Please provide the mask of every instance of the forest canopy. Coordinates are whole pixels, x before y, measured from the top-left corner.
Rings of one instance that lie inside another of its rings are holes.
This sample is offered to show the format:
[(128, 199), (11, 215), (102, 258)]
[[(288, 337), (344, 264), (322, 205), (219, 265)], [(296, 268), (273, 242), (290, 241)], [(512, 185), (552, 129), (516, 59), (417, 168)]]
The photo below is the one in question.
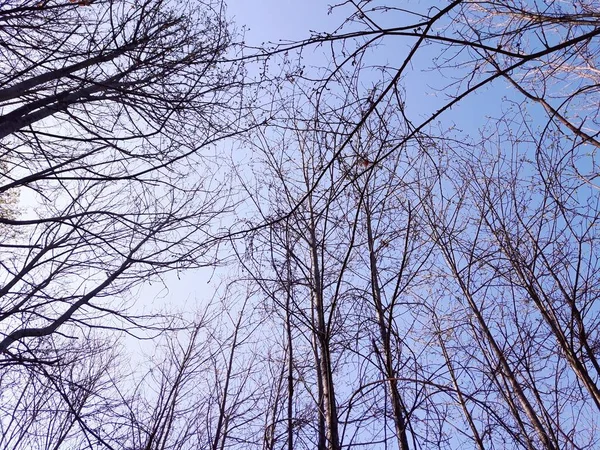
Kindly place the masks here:
[(594, 0), (407, 1), (347, 0), (310, 13), (323, 15), (324, 30), (304, 27), (304, 39), (255, 43), (244, 21), (219, 0), (0, 0), (0, 409), (1, 449), (320, 449), (595, 449), (600, 445), (600, 323), (599, 198), (600, 4)]

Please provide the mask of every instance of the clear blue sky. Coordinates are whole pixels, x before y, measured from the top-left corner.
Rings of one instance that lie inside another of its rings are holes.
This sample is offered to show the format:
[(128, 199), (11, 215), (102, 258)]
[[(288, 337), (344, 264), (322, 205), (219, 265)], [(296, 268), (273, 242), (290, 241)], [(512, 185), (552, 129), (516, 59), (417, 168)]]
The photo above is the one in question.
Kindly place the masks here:
[[(350, 7), (337, 8), (330, 12), (332, 2), (315, 0), (298, 1), (286, 0), (229, 0), (228, 5), (228, 14), (238, 29), (246, 26), (245, 41), (248, 45), (259, 46), (266, 42), (276, 43), (301, 40), (310, 37), (312, 31), (323, 32), (332, 32), (340, 26), (347, 14), (353, 11)], [(406, 107), (410, 118), (417, 123), (419, 118), (426, 117), (448, 100), (435, 91), (449, 84), (451, 80), (445, 80), (436, 72), (426, 70), (432, 66), (432, 58), (438, 54), (439, 46), (420, 48), (402, 84), (406, 91)], [(499, 112), (500, 100), (504, 95), (511, 95), (504, 82), (500, 81), (484, 89), (478, 95), (470, 96), (458, 106), (441, 118), (445, 123), (456, 122), (459, 128), (466, 129), (483, 125), (488, 115), (497, 116)], [(405, 38), (386, 38), (383, 46), (378, 47), (372, 55), (374, 61), (396, 67), (400, 65), (413, 42)], [(378, 17), (382, 26), (396, 26), (414, 22), (415, 18), (401, 13), (387, 13)], [(326, 49), (319, 49), (311, 56), (307, 63), (317, 65), (325, 62)], [(424, 12), (431, 6), (440, 3), (427, 1), (410, 1), (410, 7), (419, 9)]]

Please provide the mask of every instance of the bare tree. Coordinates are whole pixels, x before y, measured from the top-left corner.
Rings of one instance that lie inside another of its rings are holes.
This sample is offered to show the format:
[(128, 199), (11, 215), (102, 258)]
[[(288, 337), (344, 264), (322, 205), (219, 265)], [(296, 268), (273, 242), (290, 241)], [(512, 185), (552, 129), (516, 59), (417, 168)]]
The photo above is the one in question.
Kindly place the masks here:
[[(317, 443), (318, 448), (333, 449), (349, 445), (389, 444), (394, 442), (403, 449), (416, 447), (419, 438), (431, 432), (432, 426), (412, 427), (411, 419), (429, 400), (422, 383), (428, 375), (420, 372), (414, 349), (410, 347), (410, 311), (414, 300), (410, 292), (433, 246), (422, 243), (412, 210), (419, 207), (417, 201), (411, 207), (412, 186), (420, 156), (408, 151), (391, 162), (381, 156), (406, 136), (402, 118), (392, 104), (375, 119), (367, 121), (346, 151), (335, 155), (380, 86), (373, 86), (361, 97), (354, 89), (361, 67), (357, 71), (349, 74), (337, 73), (337, 82), (345, 94), (326, 99), (318, 94), (313, 97), (299, 89), (297, 98), (285, 107), (293, 118), (292, 126), (285, 122), (275, 133), (270, 128), (250, 141), (256, 163), (261, 162), (260, 178), (255, 185), (245, 184), (257, 208), (258, 222), (271, 221), (270, 227), (258, 230), (247, 238), (245, 251), (239, 253), (239, 260), (245, 270), (245, 276), (262, 290), (264, 308), (277, 318), (285, 337), (280, 373), (288, 374), (287, 404), (279, 407), (287, 410), (287, 418), (276, 424), (271, 436), (286, 436), (286, 448), (302, 448), (306, 441)], [(298, 405), (312, 403), (318, 408), (318, 416), (306, 416)]]
[(73, 336), (92, 326), (133, 329), (142, 323), (126, 317), (126, 305), (116, 300), (122, 292), (143, 281), (168, 271), (213, 264), (216, 227), (214, 219), (230, 207), (229, 189), (215, 188), (228, 183), (216, 159), (216, 143), (238, 132), (241, 107), (237, 96), (240, 71), (239, 66), (219, 64), (232, 41), (220, 2), (168, 2), (151, 0), (126, 2), (106, 1), (82, 2), (29, 1), (4, 3), (0, 12), (2, 52), (0, 63), (1, 140), (0, 154), (4, 165), (0, 193), (19, 192), (29, 208), (17, 217), (1, 216), (2, 228), (14, 231), (13, 238), (2, 240), (0, 349), (6, 361), (51, 360), (51, 356), (42, 356), (45, 339), (57, 332)]
[[(511, 128), (514, 118), (508, 114), (501, 120), (492, 124), (492, 131), (472, 146), (459, 146), (452, 155), (461, 163), (447, 167), (447, 180), (426, 208), (432, 236), (446, 262), (446, 271), (456, 284), (446, 284), (441, 292), (457, 301), (450, 318), (447, 307), (438, 308), (433, 317), (442, 350), (475, 441), (480, 448), (496, 445), (507, 439), (524, 448), (593, 448), (598, 442), (595, 433), (575, 433), (597, 412), (596, 328), (597, 316), (592, 306), (596, 258), (590, 246), (595, 241), (593, 227), (597, 214), (594, 188), (571, 167), (573, 155), (576, 161), (588, 151), (555, 133), (557, 124), (540, 122), (527, 117), (518, 106), (514, 114), (528, 125), (516, 136)], [(455, 375), (457, 369), (480, 381), (476, 385)], [(557, 411), (579, 411), (575, 417)], [(491, 411), (506, 411), (499, 417), (492, 415)], [(454, 358), (449, 347), (463, 358)], [(535, 131), (539, 125), (546, 128), (540, 133)]]
[(113, 386), (116, 379), (120, 377), (120, 359), (117, 355), (119, 346), (107, 340), (90, 337), (79, 346), (72, 345), (69, 352), (61, 350), (63, 357), (60, 363), (39, 366), (29, 365), (2, 367), (0, 379), (0, 397), (2, 401), (2, 418), (0, 422), (0, 441), (3, 448), (10, 449), (42, 448), (55, 450), (61, 448), (80, 448), (86, 445), (101, 445), (118, 438), (118, 432), (109, 438), (109, 427), (113, 425), (111, 411), (122, 406), (122, 401), (114, 396)]
[[(293, 44), (281, 44), (238, 59), (228, 52), (232, 38), (220, 3), (86, 1), (63, 3), (50, 1), (1, 6), (0, 119), (1, 200), (18, 191), (25, 209), (17, 216), (0, 209), (0, 227), (11, 232), (1, 239), (0, 348), (2, 352), (3, 442), (8, 448), (63, 447), (198, 448), (317, 449), (368, 448), (589, 449), (597, 447), (600, 367), (597, 295), (597, 140), (598, 6), (594, 2), (456, 1), (430, 6), (415, 2), (400, 6), (384, 1), (341, 1), (331, 11), (343, 14), (342, 27)], [(229, 239), (239, 267), (218, 306), (187, 335), (172, 322), (135, 313), (117, 298), (133, 286), (167, 272), (216, 263), (223, 238)], [(140, 383), (105, 376), (106, 348), (87, 339), (90, 328), (134, 332), (142, 327), (166, 334), (162, 355)], [(264, 70), (281, 53), (283, 70), (263, 115), (274, 119), (243, 141), (256, 173), (241, 165), (227, 167), (215, 144), (263, 121), (260, 107), (248, 112), (238, 95), (243, 68), (236, 62), (260, 58)], [(462, 100), (499, 85), (511, 89), (498, 114), (478, 136), (455, 125)], [(431, 89), (439, 95), (428, 112), (411, 104), (410, 76), (422, 69), (420, 55), (444, 78)], [(312, 45), (331, 49), (329, 66), (312, 71), (302, 65), (303, 52)], [(379, 58), (379, 44), (399, 50)], [(221, 220), (225, 212), (237, 213), (233, 224)], [(54, 404), (59, 413), (52, 417), (43, 405)], [(300, 50), (297, 66), (290, 54)]]

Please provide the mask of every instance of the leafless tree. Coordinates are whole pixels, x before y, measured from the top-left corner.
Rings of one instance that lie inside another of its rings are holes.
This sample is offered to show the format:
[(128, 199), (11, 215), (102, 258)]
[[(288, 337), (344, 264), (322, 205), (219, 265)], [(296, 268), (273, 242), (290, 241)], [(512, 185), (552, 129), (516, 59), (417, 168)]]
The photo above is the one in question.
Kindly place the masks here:
[[(598, 446), (600, 347), (597, 299), (598, 140), (598, 6), (596, 2), (456, 1), (430, 6), (417, 2), (343, 1), (331, 7), (344, 18), (339, 29), (238, 57), (227, 52), (231, 41), (221, 5), (166, 2), (49, 2), (1, 5), (3, 59), (0, 63), (2, 197), (19, 194), (25, 209), (15, 216), (0, 210), (0, 228), (12, 231), (0, 241), (2, 249), (0, 303), (2, 366), (0, 389), (5, 399), (4, 442), (8, 448), (27, 448), (45, 439), (45, 447), (205, 448), (317, 449), (368, 448), (590, 449)], [(116, 299), (131, 287), (169, 271), (215, 263), (223, 238), (229, 239), (238, 266), (218, 306), (187, 334), (170, 323), (149, 321)], [(139, 384), (107, 375), (106, 341), (82, 339), (93, 328), (133, 332), (141, 327), (166, 332), (161, 354)], [(237, 95), (243, 70), (237, 62), (259, 59), (266, 70), (282, 54), (283, 75), (272, 88), (275, 97), (249, 112)], [(451, 114), (465, 100), (498, 85), (510, 89), (506, 99), (485, 99), (502, 107), (485, 128), (460, 130), (460, 118)], [(408, 80), (422, 69), (420, 55), (442, 78), (431, 90), (440, 95), (428, 112), (416, 107)], [(251, 164), (227, 167), (215, 144), (257, 123), (240, 147), (249, 151)], [(331, 49), (328, 67), (305, 68), (301, 60), (310, 46)], [(60, 413), (51, 418), (42, 404), (53, 404)], [(387, 46), (399, 49), (380, 58), (376, 52)], [(218, 221), (229, 210), (234, 223)], [(74, 355), (88, 353), (90, 357), (77, 363)]]
[(45, 339), (58, 332), (72, 337), (91, 327), (135, 329), (142, 321), (127, 317), (127, 307), (118, 296), (138, 283), (169, 271), (211, 264), (217, 256), (212, 250), (217, 232), (214, 219), (230, 207), (228, 181), (219, 168), (217, 142), (240, 131), (239, 119), (242, 108), (237, 95), (241, 72), (238, 65), (220, 63), (232, 41), (220, 2), (110, 1), (63, 2), (51, 1), (4, 2), (0, 11), (2, 52), (0, 63), (1, 140), (0, 155), (3, 165), (1, 195), (17, 191), (27, 208), (17, 217), (1, 216), (2, 228), (16, 232), (2, 241), (0, 350), (5, 361), (52, 360), (50, 355), (43, 356)]
[[(412, 148), (390, 162), (381, 156), (406, 136), (403, 119), (392, 104), (376, 118), (367, 121), (345, 153), (335, 154), (349, 135), (379, 87), (374, 86), (361, 98), (355, 89), (361, 67), (354, 72), (337, 74), (341, 95), (326, 99), (320, 93), (312, 97), (300, 88), (294, 102), (286, 106), (293, 120), (254, 136), (250, 142), (256, 165), (261, 164), (260, 177), (255, 185), (245, 184), (257, 208), (257, 222), (272, 222), (268, 228), (260, 228), (248, 237), (239, 258), (249, 282), (257, 284), (263, 297), (262, 304), (284, 331), (280, 374), (287, 374), (287, 403), (281, 401), (281, 408), (287, 411), (285, 419), (274, 424), (271, 435), (281, 437), (278, 445), (293, 448), (311, 447), (307, 442), (317, 442), (318, 448), (335, 449), (346, 446), (396, 442), (401, 449), (412, 448), (421, 431), (409, 425), (416, 411), (428, 402), (421, 383), (428, 375), (418, 374), (418, 363), (405, 335), (411, 329), (409, 313), (412, 303), (410, 291), (415, 286), (432, 246), (422, 242), (413, 209), (419, 207), (418, 199), (411, 207), (414, 179), (421, 152), (414, 153)], [(318, 416), (307, 416), (299, 405), (312, 403), (318, 412)]]
[[(558, 448), (592, 448), (598, 443), (595, 433), (574, 433), (597, 412), (598, 373), (596, 366), (597, 314), (593, 305), (596, 258), (592, 249), (595, 239), (594, 225), (597, 215), (595, 190), (572, 169), (569, 153), (580, 154), (570, 141), (553, 132), (527, 134), (536, 126), (526, 116), (521, 119), (532, 127), (516, 138), (507, 127), (511, 120), (507, 117), (494, 125), (495, 132), (475, 147), (476, 155), (464, 147), (460, 166), (452, 169), (452, 177), (461, 187), (446, 185), (446, 199), (428, 207), (433, 237), (444, 255), (449, 273), (456, 283), (457, 294), (447, 292), (458, 299), (468, 318), (470, 330), (457, 321), (442, 325), (452, 337), (461, 330), (477, 339), (481, 355), (472, 360), (475, 368), (469, 374), (480, 373), (492, 383), (488, 389), (502, 400), (496, 408), (508, 407), (506, 417), (513, 417), (512, 436), (525, 447)], [(478, 437), (480, 447), (486, 439), (494, 441), (493, 433), (487, 425)], [(556, 414), (560, 410), (578, 410), (577, 420), (566, 414)], [(532, 143), (537, 150), (532, 160), (528, 148)]]
[(113, 342), (88, 337), (80, 346), (72, 345), (69, 352), (61, 351), (63, 357), (59, 363), (37, 366), (31, 365), (3, 366), (0, 378), (0, 397), (2, 401), (2, 418), (0, 422), (0, 441), (3, 448), (12, 449), (41, 448), (45, 449), (74, 448), (106, 443), (109, 439), (108, 427), (113, 425), (111, 411), (122, 404), (119, 398), (115, 398), (112, 388), (120, 370), (117, 353), (120, 347)]

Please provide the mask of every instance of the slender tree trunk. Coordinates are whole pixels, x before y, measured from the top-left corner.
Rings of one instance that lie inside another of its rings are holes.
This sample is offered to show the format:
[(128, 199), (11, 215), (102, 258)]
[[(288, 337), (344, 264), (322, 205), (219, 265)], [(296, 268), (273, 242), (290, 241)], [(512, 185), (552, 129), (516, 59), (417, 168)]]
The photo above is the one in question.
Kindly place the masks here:
[(451, 251), (442, 241), (436, 230), (434, 229), (435, 237), (438, 242), (450, 269), (474, 315), (482, 333), (492, 350), (493, 355), (496, 359), (503, 378), (507, 381), (508, 385), (517, 398), (526, 415), (530, 421), (538, 436), (544, 448), (550, 450), (558, 450), (554, 443), (527, 397), (521, 385), (516, 378), (516, 376), (503, 353), (474, 299), (470, 290), (467, 285), (454, 261)]
[(330, 450), (340, 450), (338, 427), (338, 421), (336, 404), (328, 333), (324, 307), (323, 288), (315, 228), (314, 213), (312, 203), (310, 196), (308, 200), (310, 219), (310, 248), (313, 282), (312, 300), (316, 321), (316, 328), (314, 333), (316, 338), (316, 348), (319, 354), (319, 363), (322, 390), (323, 408), (327, 441), (327, 448)]
[[(384, 375), (387, 380), (389, 391), (390, 400), (394, 417), (394, 421), (398, 442), (398, 446), (400, 450), (410, 450), (406, 429), (407, 427), (406, 420), (407, 416), (407, 411), (398, 388), (397, 374), (394, 369), (394, 360), (391, 345), (390, 332), (388, 328), (384, 310), (378, 276), (378, 271), (371, 220), (371, 214), (368, 205), (366, 205), (367, 230), (372, 294), (374, 304), (381, 342), (381, 354), (384, 366)], [(387, 313), (392, 315), (392, 310)]]
[(286, 305), (286, 326), (287, 348), (287, 392), (288, 396), (287, 401), (287, 446), (288, 450), (293, 450), (293, 405), (294, 391), (293, 368), (293, 342), (291, 316), (292, 279), (290, 255), (291, 250), (289, 248), (290, 244), (288, 240), (288, 255), (286, 263), (287, 267), (287, 280)]
[(240, 328), (243, 315), (243, 308), (240, 314), (235, 327), (232, 344), (228, 360), (225, 376), (225, 383), (221, 400), (219, 403), (219, 415), (215, 432), (215, 434), (211, 448), (214, 450), (223, 449), (227, 435), (228, 423), (228, 419), (226, 416), (226, 409), (228, 400), (229, 388), (233, 371), (235, 358), (234, 358), (238, 343), (238, 335)]
[(437, 318), (434, 314), (435, 331), (437, 335), (439, 344), (449, 372), (450, 377), (455, 388), (460, 406), (473, 434), (473, 438), (479, 450), (485, 450), (482, 438), (475, 424), (471, 413), (467, 407), (466, 401), (460, 388), (453, 365), (447, 350), (445, 342), (441, 335), (441, 330)]

